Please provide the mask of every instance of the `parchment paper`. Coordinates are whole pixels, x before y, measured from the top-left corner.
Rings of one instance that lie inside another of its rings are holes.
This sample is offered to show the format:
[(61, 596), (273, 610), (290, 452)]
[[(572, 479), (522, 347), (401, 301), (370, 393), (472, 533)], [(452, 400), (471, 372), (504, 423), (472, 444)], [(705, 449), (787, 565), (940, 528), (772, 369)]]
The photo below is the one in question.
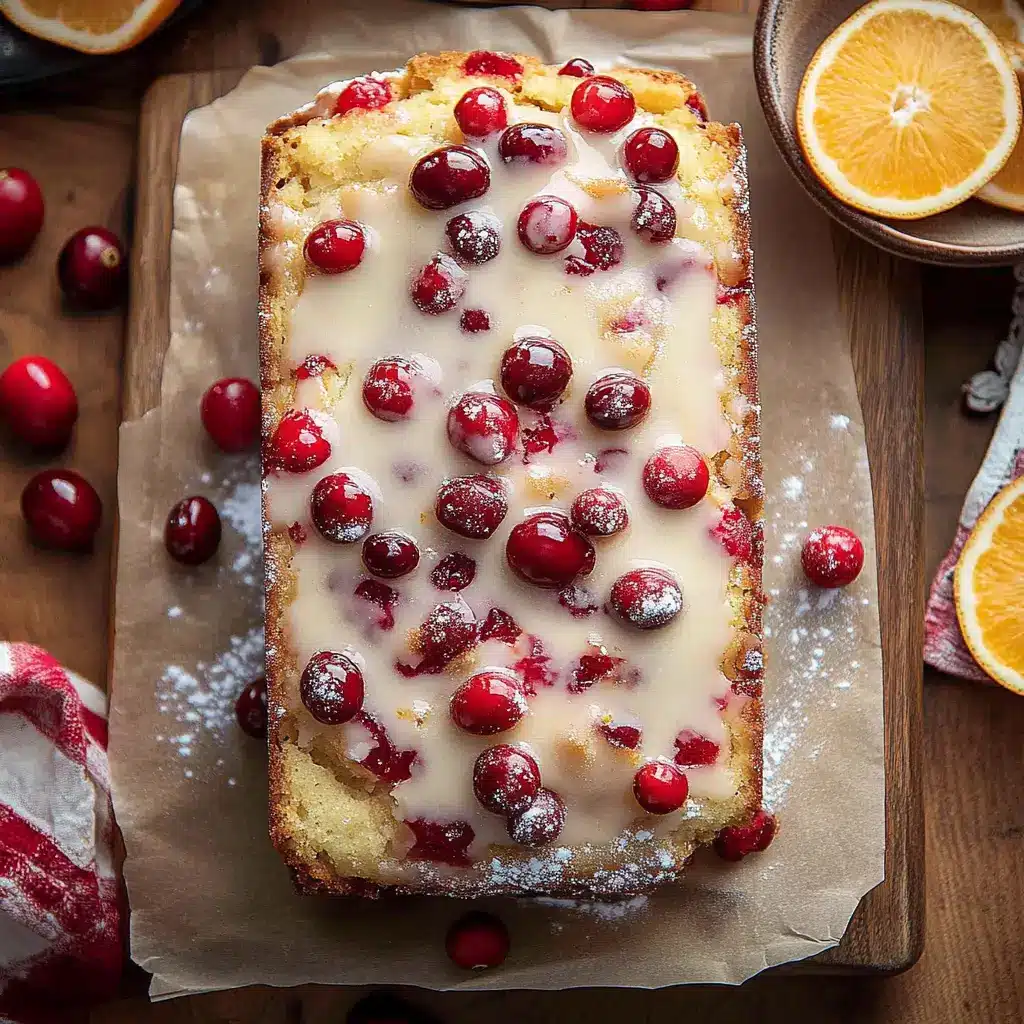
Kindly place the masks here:
[[(858, 530), (874, 567), (870, 486), (860, 415), (838, 300), (828, 222), (792, 181), (769, 140), (750, 77), (750, 21), (723, 16), (525, 9), (482, 11), (413, 4), (345, 14), (332, 28), (303, 26), (286, 48), (314, 42), (332, 54), (250, 72), (235, 92), (188, 117), (182, 135), (172, 246), (172, 333), (158, 409), (121, 429), (119, 566), (111, 744), (116, 810), (126, 841), (132, 956), (154, 975), (154, 997), (257, 983), (401, 983), (440, 988), (556, 988), (599, 985), (654, 987), (689, 982), (740, 982), (763, 968), (814, 954), (837, 943), (860, 897), (883, 878), (884, 808), (881, 667), (875, 578), (871, 570), (845, 592), (811, 592), (801, 581), (798, 548), (809, 526), (838, 521)], [(685, 70), (704, 90), (713, 116), (743, 123), (749, 152), (759, 329), (767, 506), (768, 666), (764, 797), (783, 825), (769, 852), (732, 867), (703, 857), (680, 886), (620, 904), (515, 900), (491, 901), (512, 931), (513, 952), (501, 970), (466, 975), (449, 966), (443, 952), (443, 931), (465, 906), (441, 899), (328, 900), (297, 896), (266, 836), (264, 751), (235, 727), (231, 707), (238, 688), (262, 671), (257, 459), (216, 455), (203, 436), (196, 407), (206, 385), (227, 372), (256, 377), (255, 263), (259, 136), (265, 123), (305, 102), (328, 81), (401, 63), (415, 51), (480, 46), (529, 51), (551, 61), (582, 55)], [(210, 495), (225, 516), (225, 538), (216, 563), (181, 572), (166, 557), (160, 538), (167, 510), (181, 495)]]

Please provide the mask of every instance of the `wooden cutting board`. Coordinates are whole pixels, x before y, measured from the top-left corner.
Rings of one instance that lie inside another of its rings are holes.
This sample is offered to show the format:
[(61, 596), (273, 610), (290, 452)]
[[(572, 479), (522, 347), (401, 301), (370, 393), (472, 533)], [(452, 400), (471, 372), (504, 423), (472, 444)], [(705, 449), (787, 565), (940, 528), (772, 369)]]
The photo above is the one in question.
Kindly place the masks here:
[[(924, 937), (924, 843), (920, 763), (922, 750), (923, 517), (923, 396), (924, 350), (918, 268), (877, 251), (837, 227), (834, 236), (843, 311), (849, 324), (853, 362), (861, 398), (874, 490), (882, 650), (884, 667), (887, 798), (886, 880), (863, 899), (838, 947), (809, 961), (783, 968), (788, 972), (895, 972), (911, 966), (921, 954)], [(123, 385), (123, 418), (136, 419), (158, 404), (163, 361), (169, 341), (169, 243), (180, 126), (187, 112), (224, 94), (239, 81), (239, 70), (173, 75), (158, 80), (147, 93), (141, 113), (131, 305), (126, 343)]]

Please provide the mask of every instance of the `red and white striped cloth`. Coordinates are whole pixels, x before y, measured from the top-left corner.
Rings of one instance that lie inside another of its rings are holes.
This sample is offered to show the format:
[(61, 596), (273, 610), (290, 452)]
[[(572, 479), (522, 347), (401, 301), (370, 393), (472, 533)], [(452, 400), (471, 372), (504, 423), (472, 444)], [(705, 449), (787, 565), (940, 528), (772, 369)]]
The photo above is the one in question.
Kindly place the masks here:
[(0, 1021), (36, 1024), (67, 1019), (67, 1010), (115, 993), (122, 968), (121, 903), (113, 859), (114, 829), (107, 756), (106, 697), (99, 689), (68, 671), (41, 648), (21, 643), (0, 643)]

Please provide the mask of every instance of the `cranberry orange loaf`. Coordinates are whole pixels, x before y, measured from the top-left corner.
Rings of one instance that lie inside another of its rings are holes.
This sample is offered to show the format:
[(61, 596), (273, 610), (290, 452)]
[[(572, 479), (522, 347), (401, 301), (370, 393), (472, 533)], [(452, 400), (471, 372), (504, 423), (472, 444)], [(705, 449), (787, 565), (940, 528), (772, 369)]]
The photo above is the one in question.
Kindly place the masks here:
[(642, 892), (677, 876), (698, 846), (750, 819), (761, 797), (761, 635), (762, 483), (745, 159), (739, 128), (709, 122), (695, 86), (678, 74), (618, 67), (598, 76), (584, 59), (548, 67), (529, 57), (476, 52), (417, 56), (403, 70), (330, 86), (307, 107), (271, 126), (263, 142), (260, 321), (264, 424), (264, 515), (272, 837), (302, 888), (339, 893), (406, 892), (615, 895)]

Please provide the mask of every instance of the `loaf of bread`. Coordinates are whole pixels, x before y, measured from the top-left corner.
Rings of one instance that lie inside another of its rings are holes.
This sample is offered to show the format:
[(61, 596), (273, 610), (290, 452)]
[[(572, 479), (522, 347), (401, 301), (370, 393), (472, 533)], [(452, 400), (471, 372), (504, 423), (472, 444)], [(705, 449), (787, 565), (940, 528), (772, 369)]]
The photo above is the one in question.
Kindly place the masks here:
[(761, 801), (763, 492), (745, 154), (738, 126), (711, 122), (695, 86), (680, 74), (619, 66), (598, 73), (582, 58), (551, 67), (528, 56), (481, 52), (417, 55), (404, 69), (330, 85), (307, 106), (270, 126), (262, 143), (259, 313), (264, 421), (264, 515), (271, 836), (302, 889), (335, 893), (545, 894), (607, 897), (640, 893), (678, 877), (697, 848), (750, 819)]

